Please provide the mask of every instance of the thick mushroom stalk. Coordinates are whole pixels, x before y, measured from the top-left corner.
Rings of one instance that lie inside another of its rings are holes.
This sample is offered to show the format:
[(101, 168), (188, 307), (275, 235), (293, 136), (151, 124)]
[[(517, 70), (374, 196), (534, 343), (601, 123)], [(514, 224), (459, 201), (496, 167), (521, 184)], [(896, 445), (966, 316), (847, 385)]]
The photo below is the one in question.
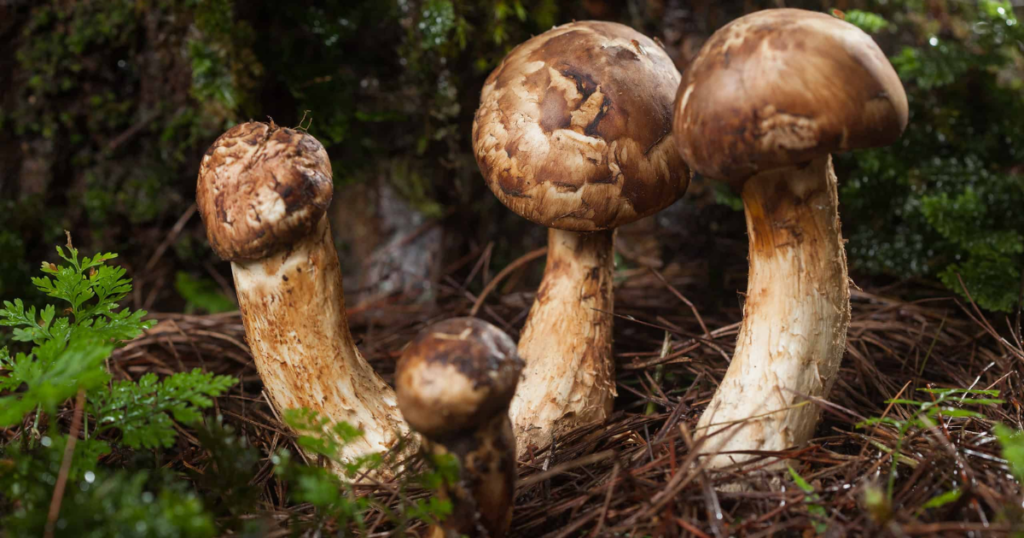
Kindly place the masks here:
[(508, 406), (517, 385), (522, 367), (512, 339), (491, 324), (474, 318), (456, 318), (434, 324), (420, 333), (404, 351), (396, 372), (396, 388), (399, 405), (411, 427), (426, 439), (422, 447), (429, 456), (453, 456), (460, 467), (454, 481), (443, 483), (437, 495), (452, 502), (452, 514), (430, 532), (434, 538), (456, 538), (463, 536), (501, 538), (507, 534), (511, 522), (516, 476), (515, 442), (508, 414)]
[(512, 414), (516, 419), (516, 434), (519, 447), (545, 446), (551, 442), (552, 425), (557, 425), (557, 431), (568, 431), (578, 426), (602, 421), (611, 413), (615, 391), (612, 353), (613, 269), (613, 251), (614, 231), (598, 232), (588, 234), (551, 228), (549, 232), (547, 260), (544, 275), (520, 339), (519, 355), (530, 358), (524, 371), (524, 378), (532, 381), (521, 385), (512, 402)]
[(750, 271), (744, 317), (732, 363), (697, 427), (704, 453), (712, 454), (709, 466), (720, 467), (749, 460), (751, 451), (778, 451), (805, 443), (813, 436), (819, 408), (807, 398), (825, 398), (834, 384), (844, 351), (850, 315), (849, 286), (838, 212), (837, 186), (830, 152), (886, 145), (898, 139), (906, 125), (908, 112), (905, 93), (892, 66), (869, 36), (852, 25), (824, 14), (792, 9), (765, 10), (738, 19), (713, 34), (689, 68), (679, 89), (674, 127), (676, 141), (685, 160), (696, 172), (725, 181), (742, 193), (748, 227)]
[(519, 354), (528, 365), (510, 411), (520, 454), (550, 445), (556, 435), (580, 426), (603, 421), (611, 411), (615, 390), (612, 344), (612, 282), (614, 229), (659, 211), (681, 198), (689, 183), (689, 173), (672, 141), (672, 105), (681, 75), (660, 45), (623, 24), (587, 21), (558, 26), (517, 46), (487, 78), (473, 126), (474, 151), (482, 173), (489, 187), (502, 203), (525, 218), (550, 228), (548, 260), (544, 278), (519, 341)]
[(221, 257), (230, 260), (247, 339), (259, 373), (269, 395), (278, 409), (309, 408), (337, 423), (343, 421), (363, 431), (362, 437), (342, 447), (342, 460), (391, 449), (404, 427), (393, 392), (360, 354), (349, 331), (340, 267), (325, 211), (333, 194), (330, 160), (321, 144), (305, 132), (254, 122), (236, 126), (215, 140), (201, 163), (196, 198), (211, 246)]
[[(848, 277), (837, 208), (837, 182), (827, 155), (798, 170), (792, 169), (763, 173), (745, 185), (742, 192), (749, 238), (749, 276), (743, 321), (731, 365), (698, 425), (700, 436), (722, 430), (706, 440), (705, 452), (778, 451), (804, 443), (812, 437), (819, 407), (804, 401), (806, 396), (823, 397), (829, 393), (841, 363), (850, 316)], [(712, 459), (712, 467), (724, 466), (750, 457), (742, 454), (724, 454)]]

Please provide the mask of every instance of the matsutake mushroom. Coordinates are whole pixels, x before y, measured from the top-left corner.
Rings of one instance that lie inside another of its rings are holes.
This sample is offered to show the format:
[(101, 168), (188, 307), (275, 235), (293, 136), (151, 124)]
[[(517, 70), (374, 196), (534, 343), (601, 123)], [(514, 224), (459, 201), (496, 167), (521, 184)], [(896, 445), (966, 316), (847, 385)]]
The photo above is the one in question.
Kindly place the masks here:
[(674, 123), (675, 140), (684, 158), (694, 171), (725, 182), (742, 194), (749, 238), (749, 279), (742, 325), (732, 363), (698, 425), (698, 437), (704, 437), (703, 451), (712, 455), (711, 468), (749, 460), (751, 451), (778, 451), (809, 441), (818, 419), (818, 407), (805, 399), (826, 397), (835, 381), (844, 350), (850, 315), (850, 296), (845, 255), (838, 214), (837, 186), (830, 153), (891, 144), (900, 137), (908, 121), (908, 102), (901, 82), (885, 55), (867, 34), (845, 21), (823, 14), (793, 9), (773, 9), (746, 15), (721, 28), (708, 40), (686, 72), (678, 94)]
[(397, 407), (394, 392), (374, 371), (358, 351), (348, 327), (339, 262), (325, 211), (333, 195), (332, 168), (324, 147), (306, 132), (251, 121), (234, 127), (215, 140), (202, 161), (197, 184), (197, 201), (211, 247), (221, 257), (230, 261), (246, 334), (259, 374), (274, 404), (281, 409), (308, 407), (335, 422), (344, 421), (361, 430), (362, 436), (341, 448), (343, 460), (390, 449), (406, 429)]
[(516, 477), (515, 441), (508, 415), (508, 407), (519, 380), (522, 364), (517, 355), (514, 341), (493, 325), (475, 318), (456, 318), (437, 323), (423, 330), (405, 349), (396, 372), (396, 388), (399, 405), (411, 427), (425, 438), (423, 448), (429, 455), (453, 455), (460, 465), (455, 482), (442, 484), (439, 496), (452, 502), (452, 513), (441, 525), (432, 529), (430, 536), (440, 538), (465, 536), (499, 538), (506, 535), (511, 521)]
[(521, 216), (549, 228), (547, 260), (544, 276), (519, 341), (518, 353), (526, 363), (523, 380), (510, 408), (520, 455), (531, 446), (548, 447), (554, 435), (584, 425), (603, 421), (611, 411), (615, 392), (612, 350), (613, 256), (615, 228), (657, 212), (681, 198), (689, 183), (689, 173), (672, 140), (672, 104), (681, 77), (662, 47), (624, 24), (587, 21), (558, 26), (525, 42), (512, 50), (486, 80), (473, 126), (474, 151), (486, 183), (502, 203)]

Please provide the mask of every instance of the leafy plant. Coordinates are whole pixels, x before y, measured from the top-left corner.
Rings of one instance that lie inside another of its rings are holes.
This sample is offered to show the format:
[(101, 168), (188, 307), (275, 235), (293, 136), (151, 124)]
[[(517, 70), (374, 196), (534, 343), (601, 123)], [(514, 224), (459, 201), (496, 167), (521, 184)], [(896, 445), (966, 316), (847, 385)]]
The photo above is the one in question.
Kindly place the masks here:
[(153, 325), (154, 321), (143, 321), (146, 311), (118, 310), (118, 302), (131, 291), (131, 283), (122, 267), (106, 265), (116, 254), (104, 253), (80, 259), (68, 236), (67, 251), (57, 246), (58, 255), (68, 264), (59, 266), (48, 262), (42, 263), (42, 272), (47, 275), (32, 280), (41, 292), (70, 304), (61, 312), (69, 315), (57, 317), (55, 305), (48, 305), (37, 312), (35, 307), (26, 308), (20, 299), (6, 303), (0, 313), (0, 325), (14, 327), (14, 341), (36, 344), (29, 353), (19, 353), (12, 358), (6, 349), (0, 350), (0, 364), (10, 375), (0, 379), (0, 390), (12, 390), (25, 385), (27, 389), (0, 399), (0, 425), (6, 426), (19, 422), (25, 414), (37, 408), (48, 413), (82, 389), (88, 391), (87, 411), (97, 418), (93, 435), (117, 428), (122, 434), (122, 443), (131, 448), (169, 446), (176, 435), (168, 413), (181, 423), (194, 423), (200, 416), (198, 410), (212, 405), (211, 398), (220, 395), (237, 382), (234, 378), (195, 371), (177, 374), (160, 381), (155, 374), (146, 374), (138, 382), (116, 381), (107, 389), (105, 384), (109, 377), (104, 364), (118, 342), (134, 338)]
[(32, 279), (39, 290), (70, 305), (61, 311), (68, 316), (56, 316), (57, 309), (51, 303), (37, 312), (35, 306), (26, 309), (22, 300), (5, 301), (0, 313), (0, 326), (13, 327), (13, 340), (35, 344), (29, 353), (18, 353), (12, 358), (6, 348), (0, 349), (0, 367), (8, 371), (8, 376), (0, 379), (0, 390), (12, 391), (25, 385), (26, 390), (0, 398), (0, 426), (9, 426), (21, 420), (23, 415), (36, 408), (49, 413), (80, 390), (91, 390), (101, 386), (109, 377), (103, 365), (118, 341), (133, 338), (153, 325), (153, 321), (143, 321), (146, 311), (117, 310), (119, 301), (130, 291), (131, 286), (123, 268), (105, 265), (106, 261), (116, 258), (115, 254), (103, 254), (79, 259), (78, 252), (71, 244), (69, 235), (67, 253), (57, 246), (58, 255), (69, 264), (60, 266), (44, 261), (41, 270), (46, 276)]
[[(72, 244), (69, 233), (66, 249), (57, 246), (57, 253), (65, 264), (42, 263), (43, 276), (32, 280), (41, 292), (66, 304), (61, 309), (51, 304), (38, 309), (18, 299), (6, 302), (0, 312), (0, 326), (13, 327), (13, 341), (30, 348), (13, 356), (4, 347), (0, 353), (0, 414), (0, 426), (12, 426), (34, 415), (33, 430), (37, 431), (40, 416), (44, 414), (51, 420), (46, 434), (40, 437), (38, 446), (21, 447), (16, 441), (0, 448), (0, 493), (10, 502), (17, 501), (0, 524), (16, 534), (37, 535), (46, 522), (50, 497), (63, 461), (68, 438), (59, 432), (55, 410), (71, 397), (84, 391), (82, 438), (76, 440), (65, 478), (75, 486), (66, 491), (58, 527), (81, 536), (212, 536), (213, 520), (203, 511), (201, 502), (182, 484), (167, 483), (155, 489), (147, 486), (149, 474), (145, 470), (135, 473), (111, 473), (97, 466), (97, 459), (110, 451), (110, 440), (128, 448), (157, 448), (170, 446), (177, 435), (171, 419), (190, 425), (201, 419), (199, 410), (212, 406), (212, 398), (220, 395), (237, 382), (234, 378), (195, 371), (160, 378), (148, 373), (137, 382), (122, 380), (107, 384), (111, 377), (104, 364), (116, 347), (154, 325), (144, 318), (147, 312), (120, 308), (118, 304), (132, 289), (123, 268), (105, 264), (117, 255), (105, 253), (83, 258)], [(114, 430), (120, 431), (120, 438), (104, 435)]]
[(952, 490), (942, 493), (930, 499), (924, 504), (921, 506), (920, 510), (924, 510), (941, 507), (959, 500), (962, 495), (962, 490), (958, 489), (952, 489)]
[[(38, 346), (30, 354), (20, 353), (13, 357), (9, 355), (6, 348), (0, 349), (0, 367), (7, 371), (8, 376), (0, 378), (0, 391), (13, 393), (0, 398), (0, 426), (10, 426), (21, 422), (25, 415), (37, 409), (50, 414), (62, 403), (76, 394), (79, 389), (90, 390), (102, 386), (109, 377), (102, 364), (114, 349), (112, 345), (84, 339), (78, 339), (65, 346), (59, 345), (56, 340), (50, 340), (50, 345)], [(24, 391), (14, 392), (23, 386), (27, 387)]]
[[(1002, 449), (1002, 456), (1006, 461), (1010, 471), (1019, 484), (1024, 484), (1024, 431), (1016, 431), (1003, 424), (995, 424), (993, 431)], [(1011, 527), (1011, 537), (1016, 538), (1024, 538), (1024, 510), (1022, 510), (1022, 504), (1019, 500), (1008, 505), (1004, 512), (1005, 517), (1012, 522)]]
[(176, 374), (159, 381), (154, 373), (148, 373), (141, 377), (138, 382), (120, 381), (114, 382), (109, 391), (98, 391), (90, 395), (87, 405), (88, 412), (95, 417), (97, 425), (94, 434), (117, 428), (122, 434), (121, 443), (131, 448), (144, 448), (171, 447), (176, 436), (171, 418), (185, 425), (195, 424), (201, 417), (200, 410), (212, 406), (211, 398), (221, 395), (238, 381), (230, 376), (218, 376), (196, 369), (189, 372)]

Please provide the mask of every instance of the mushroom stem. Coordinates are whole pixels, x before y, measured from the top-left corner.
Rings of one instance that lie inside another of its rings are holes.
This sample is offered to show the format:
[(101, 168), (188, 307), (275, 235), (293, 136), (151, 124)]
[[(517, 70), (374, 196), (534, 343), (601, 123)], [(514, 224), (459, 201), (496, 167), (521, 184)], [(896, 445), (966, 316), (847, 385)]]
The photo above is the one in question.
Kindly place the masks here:
[(611, 411), (615, 395), (614, 366), (612, 355), (613, 266), (614, 230), (586, 233), (553, 229), (549, 230), (549, 243), (545, 273), (518, 344), (518, 354), (526, 363), (523, 376), (510, 408), (519, 455), (525, 455), (530, 445), (541, 448), (549, 445), (554, 435), (582, 425), (603, 421)]
[(707, 437), (701, 451), (712, 455), (709, 467), (722, 467), (754, 458), (752, 454), (722, 454), (718, 452), (777, 451), (805, 443), (812, 437), (818, 416), (818, 406), (804, 401), (806, 397), (825, 397), (832, 387), (843, 355), (850, 316), (850, 298), (846, 262), (837, 208), (837, 184), (830, 157), (825, 155), (800, 168), (788, 168), (760, 174), (748, 180), (742, 191), (749, 237), (749, 280), (743, 321), (733, 359), (722, 382), (698, 424), (698, 436)]
[(434, 440), (425, 440), (425, 449), (429, 454), (454, 456), (460, 464), (459, 476), (455, 483), (445, 483), (439, 488), (438, 498), (452, 502), (452, 512), (441, 524), (431, 529), (430, 538), (457, 538), (461, 536), (486, 536), (490, 538), (500, 538), (506, 535), (511, 521), (514, 498), (516, 473), (515, 444), (511, 423), (507, 413), (500, 413), (470, 435), (456, 434)]
[(346, 460), (391, 449), (399, 435), (407, 430), (397, 407), (394, 392), (374, 371), (359, 352), (350, 333), (345, 307), (341, 272), (327, 217), (323, 216), (310, 234), (300, 239), (290, 248), (260, 260), (232, 262), (232, 270), (247, 337), (261, 378), (275, 405), (280, 409), (309, 408), (336, 422), (346, 422), (362, 431), (362, 437), (343, 446), (341, 457)]

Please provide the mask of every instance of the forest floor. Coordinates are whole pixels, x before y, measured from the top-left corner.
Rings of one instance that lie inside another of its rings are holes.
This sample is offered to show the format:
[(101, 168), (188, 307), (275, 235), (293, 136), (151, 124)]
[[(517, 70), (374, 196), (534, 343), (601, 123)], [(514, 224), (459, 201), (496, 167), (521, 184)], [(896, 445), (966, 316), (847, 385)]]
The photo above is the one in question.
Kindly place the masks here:
[[(951, 298), (948, 291), (922, 283), (901, 283), (898, 288), (854, 289), (851, 322), (841, 375), (827, 401), (812, 401), (821, 408), (821, 422), (810, 444), (784, 453), (759, 453), (761, 473), (706, 470), (694, 451), (691, 433), (731, 358), (742, 312), (740, 296), (733, 307), (722, 308), (723, 298), (709, 296), (678, 270), (672, 275), (642, 268), (621, 272), (616, 289), (617, 400), (615, 414), (604, 424), (571, 432), (520, 465), (513, 528), (513, 536), (755, 536), (776, 535), (1007, 536), (1022, 532), (1022, 496), (992, 429), (997, 422), (1020, 430), (1024, 397), (1024, 355), (1017, 317), (983, 315), (973, 304)], [(211, 315), (153, 314), (159, 325), (115, 353), (110, 365), (115, 374), (135, 379), (147, 372), (167, 374), (197, 367), (242, 379), (231, 394), (218, 398), (215, 411), (260, 450), (264, 457), (248, 480), (262, 491), (258, 512), (280, 521), (283, 536), (289, 523), (314, 518), (311, 505), (289, 505), (285, 485), (272, 471), (271, 455), (281, 448), (294, 448), (295, 439), (268, 403), (247, 348), (239, 313)], [(468, 314), (478, 298), (449, 274), (435, 286), (433, 300), (414, 302), (394, 297), (349, 308), (353, 334), (370, 363), (390, 382), (401, 349), (426, 323)], [(492, 292), (477, 314), (514, 335), (522, 324), (532, 295)], [(213, 463), (194, 435), (184, 432), (170, 467), (202, 470)], [(361, 494), (374, 495), (383, 507), (396, 502), (394, 483), (358, 487)], [(972, 398), (994, 399), (984, 394), (921, 389), (999, 390), (998, 402), (971, 404)], [(383, 515), (371, 513), (367, 521), (381, 523)], [(370, 534), (386, 532), (385, 526), (370, 526)], [(920, 402), (890, 404), (891, 399)]]

